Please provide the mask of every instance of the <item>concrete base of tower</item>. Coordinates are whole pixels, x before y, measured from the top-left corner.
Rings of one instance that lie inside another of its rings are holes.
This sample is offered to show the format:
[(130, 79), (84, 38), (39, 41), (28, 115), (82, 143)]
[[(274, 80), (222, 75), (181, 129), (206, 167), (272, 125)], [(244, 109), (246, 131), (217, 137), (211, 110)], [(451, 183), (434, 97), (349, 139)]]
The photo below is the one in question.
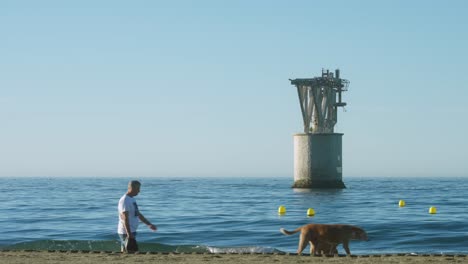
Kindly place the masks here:
[(304, 180), (299, 180), (294, 182), (294, 183), (291, 188), (300, 188), (319, 189), (342, 189), (346, 188), (345, 184), (341, 180), (337, 181), (314, 181), (307, 179), (302, 179)]
[(327, 188), (338, 189), (346, 188), (342, 180), (342, 138), (343, 134), (337, 133), (332, 133), (314, 134), (311, 133), (307, 134), (298, 134), (294, 135), (294, 181), (293, 188), (319, 188), (323, 189)]

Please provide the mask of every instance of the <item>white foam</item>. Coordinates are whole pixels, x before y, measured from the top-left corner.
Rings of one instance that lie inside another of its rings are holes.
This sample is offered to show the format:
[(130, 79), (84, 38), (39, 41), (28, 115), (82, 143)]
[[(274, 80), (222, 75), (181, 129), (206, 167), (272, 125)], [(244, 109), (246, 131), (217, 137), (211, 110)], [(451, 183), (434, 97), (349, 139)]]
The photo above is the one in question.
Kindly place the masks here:
[(271, 253), (280, 252), (280, 251), (274, 248), (269, 247), (249, 246), (245, 246), (247, 247), (207, 247), (210, 253), (228, 253), (232, 254), (247, 253)]

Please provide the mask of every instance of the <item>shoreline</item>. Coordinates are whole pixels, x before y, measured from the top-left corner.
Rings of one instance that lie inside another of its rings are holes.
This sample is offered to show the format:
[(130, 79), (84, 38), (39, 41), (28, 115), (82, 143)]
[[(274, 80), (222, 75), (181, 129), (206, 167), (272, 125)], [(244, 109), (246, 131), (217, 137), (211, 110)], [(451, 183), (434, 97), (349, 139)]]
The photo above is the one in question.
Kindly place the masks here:
[(359, 263), (413, 263), (420, 264), (429, 262), (438, 263), (468, 263), (468, 254), (421, 254), (421, 255), (409, 253), (385, 254), (359, 255), (333, 255), (311, 256), (307, 254), (299, 255), (295, 253), (182, 253), (138, 252), (131, 254), (107, 251), (78, 251), (54, 250), (46, 251), (24, 250), (0, 250), (0, 263), (9, 263), (13, 264), (22, 263), (57, 263), (98, 263), (102, 264), (113, 263), (128, 263), (128, 261), (143, 263), (152, 263), (156, 262), (171, 263), (220, 263), (224, 264), (247, 263), (267, 264), (273, 262), (290, 264), (301, 263)]

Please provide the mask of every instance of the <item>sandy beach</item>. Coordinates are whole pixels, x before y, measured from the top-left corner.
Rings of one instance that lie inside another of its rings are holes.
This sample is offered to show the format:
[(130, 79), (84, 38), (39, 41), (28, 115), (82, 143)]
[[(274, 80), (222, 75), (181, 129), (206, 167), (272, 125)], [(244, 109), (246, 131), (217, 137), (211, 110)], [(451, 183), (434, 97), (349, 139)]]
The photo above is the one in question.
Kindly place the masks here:
[(151, 253), (123, 254), (115, 252), (63, 252), (57, 251), (53, 252), (41, 251), (0, 251), (0, 263), (36, 263), (40, 264), (45, 263), (98, 263), (102, 264), (111, 263), (186, 263), (196, 264), (201, 263), (220, 263), (224, 264), (251, 263), (263, 264), (272, 263), (338, 263), (336, 264), (345, 263), (468, 263), (468, 257), (465, 255), (416, 255), (400, 254), (378, 255), (338, 256), (317, 256), (313, 257), (305, 255), (300, 256), (292, 254), (281, 255), (279, 254), (178, 254), (170, 253), (166, 254), (158, 253)]

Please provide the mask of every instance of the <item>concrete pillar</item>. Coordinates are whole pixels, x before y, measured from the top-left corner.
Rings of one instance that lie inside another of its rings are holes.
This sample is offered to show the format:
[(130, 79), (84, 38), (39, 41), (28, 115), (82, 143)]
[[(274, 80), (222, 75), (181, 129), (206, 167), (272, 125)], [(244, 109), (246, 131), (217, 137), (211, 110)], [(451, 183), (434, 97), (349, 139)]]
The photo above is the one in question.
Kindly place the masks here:
[(346, 188), (342, 180), (342, 134), (338, 133), (308, 134), (294, 134), (294, 181), (293, 188)]

